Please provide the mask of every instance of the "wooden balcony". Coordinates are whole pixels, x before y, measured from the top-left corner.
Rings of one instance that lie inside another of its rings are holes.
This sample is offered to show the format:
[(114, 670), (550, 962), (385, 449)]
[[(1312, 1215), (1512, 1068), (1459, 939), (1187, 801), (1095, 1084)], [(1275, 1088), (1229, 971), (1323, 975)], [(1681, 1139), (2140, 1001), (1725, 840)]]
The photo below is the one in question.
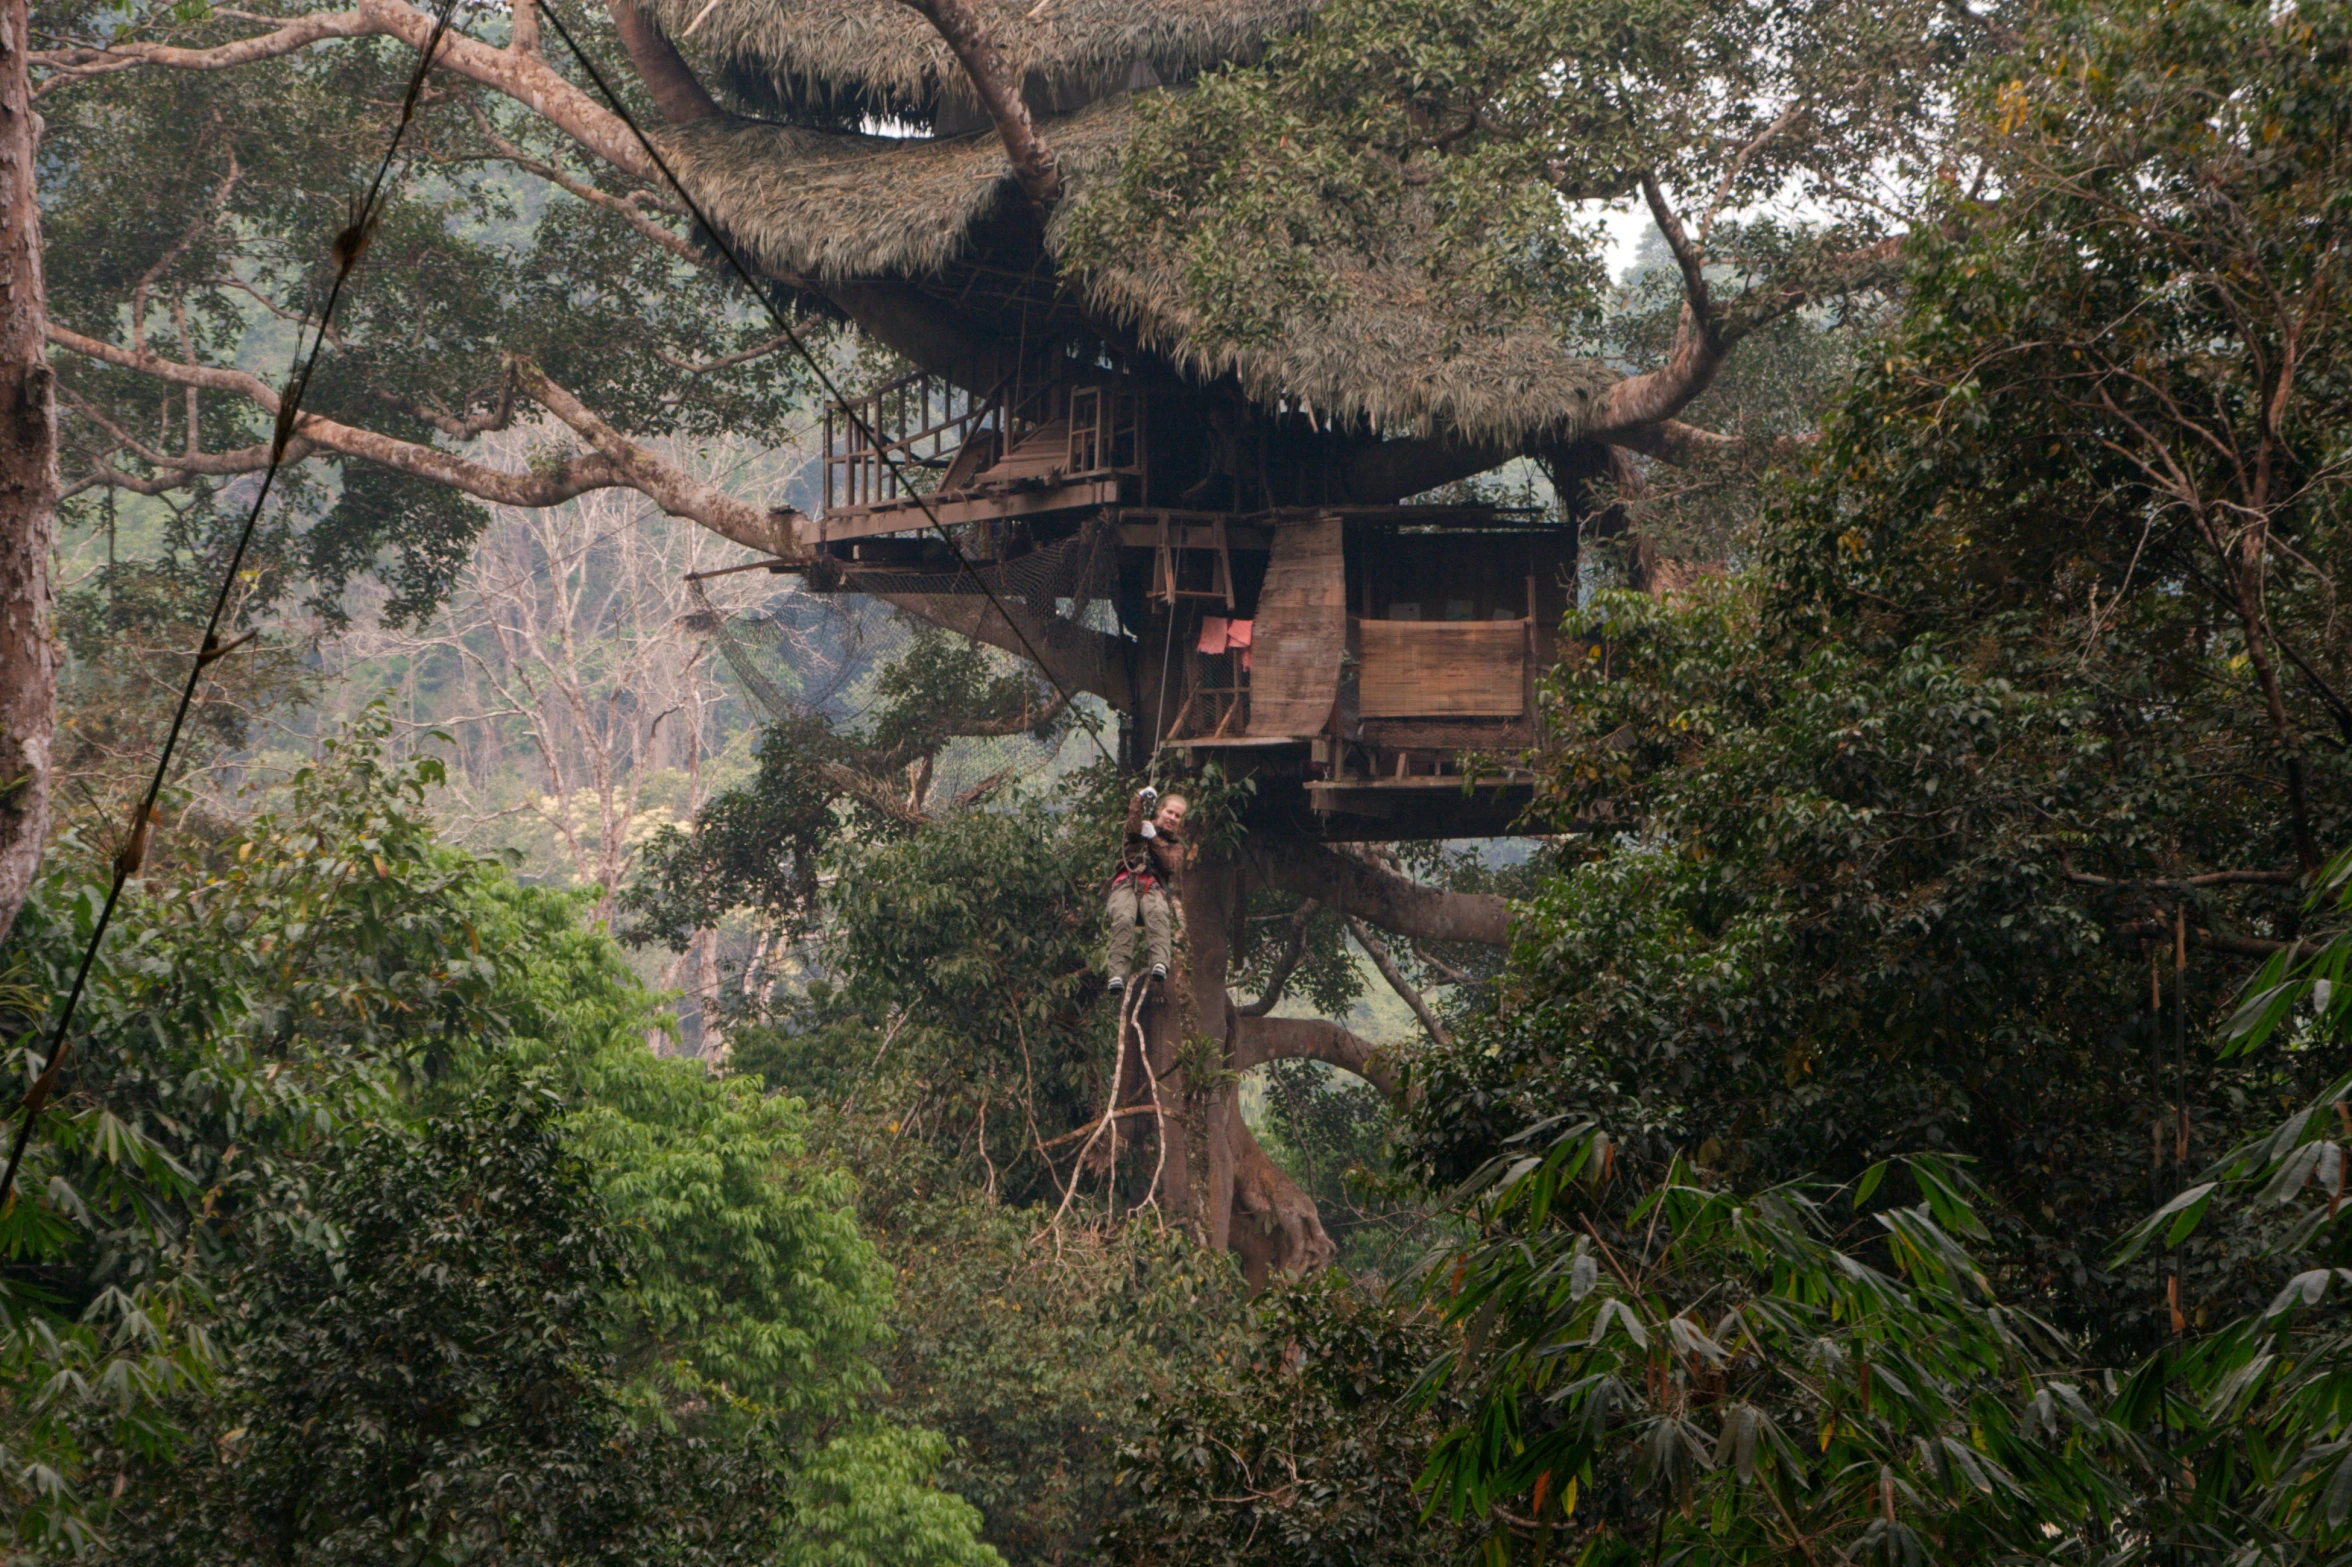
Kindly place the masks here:
[(948, 525), (1116, 505), (1139, 496), (1145, 475), (1145, 399), (1138, 390), (1119, 384), (1049, 382), (1026, 391), (1011, 378), (977, 398), (939, 377), (920, 373), (828, 410), (825, 430), (824, 499), (818, 522), (820, 541), (829, 542), (926, 527), (934, 520)]

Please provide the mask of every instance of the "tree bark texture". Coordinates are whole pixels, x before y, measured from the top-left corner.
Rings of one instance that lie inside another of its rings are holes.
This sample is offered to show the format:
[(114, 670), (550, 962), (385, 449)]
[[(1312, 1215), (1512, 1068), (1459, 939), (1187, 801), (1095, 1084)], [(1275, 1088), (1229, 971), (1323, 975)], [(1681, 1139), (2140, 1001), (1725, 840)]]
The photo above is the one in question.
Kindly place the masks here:
[(1339, 1024), (1320, 1019), (1241, 1017), (1230, 1059), (1237, 1072), (1276, 1060), (1301, 1059), (1321, 1061), (1352, 1073), (1368, 1082), (1394, 1100), (1402, 1089), (1393, 1069), (1374, 1044)]
[(1276, 1273), (1294, 1277), (1320, 1271), (1337, 1261), (1337, 1248), (1321, 1224), (1315, 1202), (1266, 1155), (1241, 1118), (1236, 1101), (1228, 1120), (1232, 1196), (1228, 1246), (1240, 1259), (1245, 1278), (1253, 1292), (1264, 1289)]
[(38, 865), (49, 818), (56, 670), (50, 615), (53, 587), (50, 571), (58, 490), (52, 380), (45, 340), (45, 298), (35, 162), (40, 122), (33, 109), (29, 73), (29, 0), (0, 0), (0, 937), (4, 939), (25, 899)]

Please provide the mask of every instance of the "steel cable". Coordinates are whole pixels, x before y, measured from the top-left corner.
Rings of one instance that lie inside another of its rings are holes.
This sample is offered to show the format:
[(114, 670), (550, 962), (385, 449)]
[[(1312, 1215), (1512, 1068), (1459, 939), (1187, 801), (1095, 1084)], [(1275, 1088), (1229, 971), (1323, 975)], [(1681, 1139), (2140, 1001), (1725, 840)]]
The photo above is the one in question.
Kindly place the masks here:
[(373, 237), (398, 153), (412, 120), (435, 54), (448, 30), (456, 0), (439, 0), (432, 28), (420, 50), (392, 134), (365, 196), (330, 246), (337, 267), (306, 354), (297, 331), (295, 358), (278, 408), (269, 457), (212, 606), (204, 637), (193, 660), (147, 788), (132, 821), (129, 837), (115, 859), (111, 884), (53, 1029), (43, 1068), (19, 1103), (20, 1123), (0, 1180), (0, 1212), (14, 1201), (16, 1178), (41, 1111), (54, 1090), (70, 1050), (69, 1028), (124, 888), (143, 863), (168, 771), (205, 669), (250, 639), (251, 633), (223, 644), (218, 636), (241, 565), (299, 422), (301, 405), (322, 354), (334, 311)]

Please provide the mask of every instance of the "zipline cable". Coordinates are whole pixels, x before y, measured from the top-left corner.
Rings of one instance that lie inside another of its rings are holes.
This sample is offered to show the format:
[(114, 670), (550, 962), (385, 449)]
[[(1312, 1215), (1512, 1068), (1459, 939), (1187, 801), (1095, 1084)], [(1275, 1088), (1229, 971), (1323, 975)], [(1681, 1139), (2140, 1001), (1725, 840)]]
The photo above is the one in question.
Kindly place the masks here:
[[(780, 334), (805, 362), (821, 386), (923, 514), (929, 526), (954, 554), (962, 571), (978, 586), (1031, 660), (1064, 701), (1065, 709), (1081, 713), (1072, 694), (1061, 682), (1012, 613), (942, 522), (928, 495), (908, 483), (904, 465), (840, 389), (778, 305), (740, 257), (733, 243), (709, 218), (568, 27), (553, 0), (540, 0), (539, 8), (615, 115), (621, 120), (737, 276), (766, 310)], [(1118, 765), (1094, 724), (1080, 722), (1105, 761)]]
[(125, 886), (143, 863), (170, 765), (205, 669), (249, 639), (251, 633), (223, 644), (218, 635), (243, 561), (299, 420), (301, 405), (323, 351), (335, 308), (373, 237), (398, 152), (414, 114), (434, 58), (450, 26), (456, 0), (438, 0), (432, 28), (420, 50), (393, 132), (365, 195), (330, 248), (337, 267), (306, 355), (297, 330), (294, 359), (278, 408), (269, 457), (216, 596), (200, 648), (193, 659), (150, 781), (131, 825), (130, 836), (115, 859), (111, 884), (56, 1022), (43, 1068), (18, 1105), (21, 1120), (0, 1180), (0, 1213), (14, 1201), (16, 1177), (42, 1108), (52, 1094), (70, 1050), (68, 1030)]

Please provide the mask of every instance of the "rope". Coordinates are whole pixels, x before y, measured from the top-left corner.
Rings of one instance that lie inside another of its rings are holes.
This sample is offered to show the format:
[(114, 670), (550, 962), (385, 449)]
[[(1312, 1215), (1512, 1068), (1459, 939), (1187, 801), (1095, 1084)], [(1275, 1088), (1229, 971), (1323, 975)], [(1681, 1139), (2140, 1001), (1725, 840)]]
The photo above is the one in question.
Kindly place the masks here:
[(433, 24), (410, 78), (395, 127), (363, 201), (331, 246), (337, 269), (305, 355), (297, 332), (295, 355), (276, 418), (270, 455), (216, 596), (200, 648), (193, 659), (147, 789), (132, 822), (129, 840), (116, 857), (111, 887), (84, 950), (53, 1031), (44, 1067), (20, 1103), (21, 1121), (0, 1180), (0, 1213), (14, 1201), (16, 1178), (43, 1106), (52, 1094), (70, 1050), (69, 1028), (126, 883), (141, 867), (158, 813), (158, 799), (205, 668), (249, 640), (252, 633), (222, 644), (219, 633), (241, 565), (298, 424), (301, 405), (323, 351), (331, 320), (345, 287), (371, 242), (395, 159), (412, 119), (431, 65), (449, 27), (456, 0), (439, 0)]
[(1158, 1080), (1149, 1058), (1149, 1046), (1141, 1025), (1141, 1008), (1137, 1007), (1134, 1016), (1134, 1030), (1138, 1054), (1152, 1097), (1156, 1131), (1156, 1156), (1154, 1172), (1145, 1196), (1137, 1205), (1137, 1211), (1148, 1206), (1158, 1213), (1157, 1193), (1165, 1167), (1168, 1142), (1168, 1126)]
[[(979, 575), (972, 562), (941, 520), (928, 495), (908, 481), (904, 466), (846, 397), (765, 288), (761, 286), (728, 239), (689, 192), (572, 33), (552, 0), (543, 0), (539, 8), (612, 111), (621, 120), (701, 228), (717, 246), (733, 272), (760, 302), (783, 338), (805, 362), (826, 394), (840, 406), (854, 429), (880, 456), (904, 491), (914, 499), (931, 528), (955, 555), (962, 570), (972, 579), (1067, 706), (1078, 712), (1073, 695), (1060, 681), (995, 590)], [(1082, 724), (1104, 760), (1117, 764), (1093, 723)]]
[[(1131, 978), (1122, 1000), (1119, 1046), (1114, 1055), (1114, 1071), (1104, 1114), (1079, 1150), (1064, 1196), (1049, 1227), (1055, 1235), (1058, 1254), (1061, 1221), (1073, 1202), (1087, 1157), (1105, 1129), (1116, 1119), (1123, 1078), (1125, 1034), (1130, 1014), (1140, 1015), (1143, 994), (1147, 981)], [(1114, 1181), (1116, 1173), (1115, 1155), (1112, 1162)]]
[(1173, 638), (1177, 617), (1177, 605), (1173, 592), (1173, 565), (1171, 564), (1171, 590), (1168, 608), (1169, 623), (1164, 643), (1162, 677), (1157, 705), (1155, 709), (1155, 756), (1168, 739), (1168, 722), (1165, 706), (1172, 663)]

